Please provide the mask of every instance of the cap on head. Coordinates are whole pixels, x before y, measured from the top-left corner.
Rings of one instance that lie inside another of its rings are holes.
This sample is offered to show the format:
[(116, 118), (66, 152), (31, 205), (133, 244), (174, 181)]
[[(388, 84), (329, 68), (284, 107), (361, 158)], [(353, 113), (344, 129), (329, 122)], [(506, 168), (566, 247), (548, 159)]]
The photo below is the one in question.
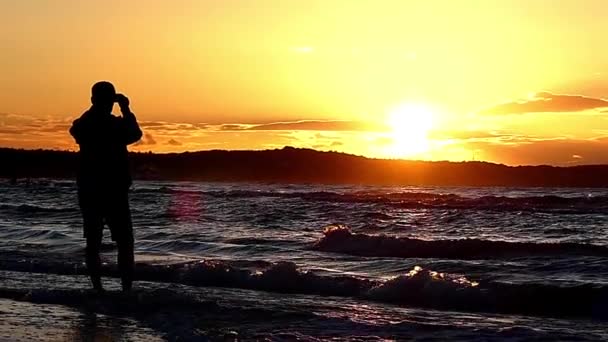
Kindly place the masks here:
[(101, 81), (94, 84), (92, 88), (92, 93), (91, 100), (93, 104), (108, 104), (113, 103), (116, 96), (116, 92), (114, 87), (111, 82), (105, 81)]

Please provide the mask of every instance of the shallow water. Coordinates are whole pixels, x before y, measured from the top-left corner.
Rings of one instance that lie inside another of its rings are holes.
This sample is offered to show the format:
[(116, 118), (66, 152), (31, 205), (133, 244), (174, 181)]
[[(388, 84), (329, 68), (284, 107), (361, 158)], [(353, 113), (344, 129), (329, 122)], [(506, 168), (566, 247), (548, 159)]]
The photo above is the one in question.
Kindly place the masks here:
[[(278, 339), (401, 339), (405, 338), (467, 340), (475, 337), (485, 339), (533, 339), (600, 340), (608, 338), (608, 192), (604, 189), (386, 187), (175, 182), (135, 182), (130, 198), (136, 235), (137, 276), (140, 280), (136, 302), (126, 313), (111, 304), (120, 300), (110, 298), (103, 310), (82, 291), (87, 288), (83, 258), (83, 241), (74, 182), (61, 180), (38, 180), (13, 184), (0, 180), (0, 292), (4, 298), (0, 310), (8, 305), (14, 314), (6, 322), (36, 321), (29, 306), (49, 306), (54, 314), (66, 313), (73, 327), (89, 322), (82, 315), (102, 315), (111, 334), (120, 325), (137, 341), (139, 335), (165, 339), (233, 336)], [(114, 275), (114, 248), (107, 235), (104, 255), (107, 275)], [(162, 316), (182, 317), (155, 328)], [(23, 296), (24, 289), (30, 289), (36, 296)], [(0, 325), (0, 333), (6, 333), (8, 325)]]

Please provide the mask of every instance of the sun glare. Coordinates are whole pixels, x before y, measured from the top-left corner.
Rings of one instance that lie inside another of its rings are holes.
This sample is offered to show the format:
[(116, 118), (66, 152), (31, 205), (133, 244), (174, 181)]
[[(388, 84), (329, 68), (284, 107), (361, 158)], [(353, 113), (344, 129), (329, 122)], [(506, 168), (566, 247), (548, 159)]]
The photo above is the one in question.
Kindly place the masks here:
[(428, 106), (421, 104), (411, 103), (407, 103), (399, 106), (390, 111), (387, 119), (387, 123), (391, 130), (391, 136), (392, 142), (387, 151), (390, 156), (398, 158), (413, 157), (418, 157), (429, 150), (429, 145), (428, 134), (432, 127), (433, 123), (433, 117), (432, 112)]

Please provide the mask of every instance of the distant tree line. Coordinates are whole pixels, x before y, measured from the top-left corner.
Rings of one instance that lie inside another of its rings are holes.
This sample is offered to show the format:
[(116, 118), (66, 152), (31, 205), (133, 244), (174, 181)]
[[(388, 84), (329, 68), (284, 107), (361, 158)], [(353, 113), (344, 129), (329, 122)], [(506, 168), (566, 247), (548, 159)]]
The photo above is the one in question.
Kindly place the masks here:
[[(509, 166), (484, 162), (437, 162), (375, 159), (334, 152), (323, 152), (307, 149), (287, 147), (282, 149), (258, 151), (227, 151), (219, 150), (165, 154), (143, 153), (130, 153), (134, 178), (141, 180), (247, 181), (253, 182), (359, 184), (466, 186), (530, 186), (553, 187), (608, 187), (608, 165), (595, 165), (564, 167), (542, 166)], [(43, 150), (28, 150), (0, 148), (0, 177), (17, 179), (24, 178), (75, 178), (78, 166), (78, 156), (76, 152)]]

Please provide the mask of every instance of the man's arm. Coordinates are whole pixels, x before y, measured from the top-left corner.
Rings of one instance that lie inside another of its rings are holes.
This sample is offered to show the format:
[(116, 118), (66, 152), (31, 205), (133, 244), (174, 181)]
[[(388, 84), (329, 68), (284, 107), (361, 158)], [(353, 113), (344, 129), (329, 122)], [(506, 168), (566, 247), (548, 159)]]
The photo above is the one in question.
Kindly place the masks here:
[(119, 93), (118, 98), (118, 102), (122, 113), (123, 133), (124, 142), (128, 145), (136, 142), (140, 140), (142, 136), (142, 132), (138, 124), (137, 120), (135, 116), (131, 111), (129, 105), (129, 101), (127, 97)]
[(87, 112), (79, 118), (73, 121), (72, 125), (69, 131), (73, 138), (75, 139), (76, 143), (80, 145), (84, 140), (86, 135), (85, 130), (85, 120), (83, 120), (86, 116)]
[(80, 144), (82, 135), (81, 130), (82, 132), (80, 119), (75, 119), (77, 120), (74, 120), (70, 129), (69, 128), (69, 132), (75, 140), (77, 144)]

